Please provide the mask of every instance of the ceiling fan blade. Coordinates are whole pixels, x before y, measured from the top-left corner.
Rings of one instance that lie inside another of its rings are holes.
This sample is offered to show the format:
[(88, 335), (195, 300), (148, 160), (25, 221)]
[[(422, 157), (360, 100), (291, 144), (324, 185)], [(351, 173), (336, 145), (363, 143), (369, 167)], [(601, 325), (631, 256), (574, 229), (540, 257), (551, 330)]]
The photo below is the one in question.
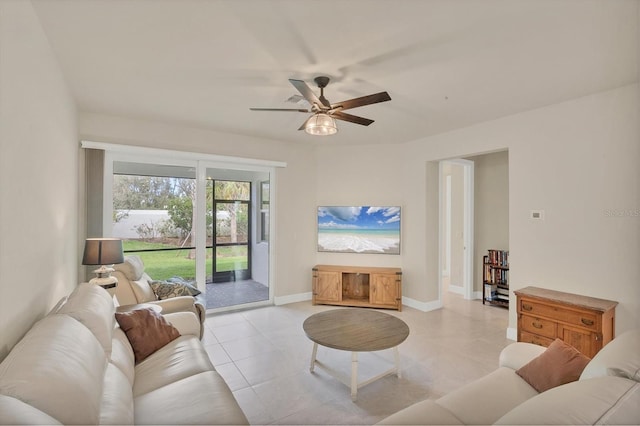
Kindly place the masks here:
[(381, 92), (374, 94), (365, 96), (344, 101), (336, 103), (331, 105), (331, 109), (337, 109), (344, 110), (387, 101), (392, 100), (387, 92)]
[(366, 126), (373, 124), (374, 120), (369, 119), (349, 114), (339, 111), (331, 113), (331, 117), (341, 120), (350, 122)]
[(304, 130), (307, 124), (315, 115), (311, 115), (298, 129), (299, 130)]
[(315, 104), (319, 106), (323, 105), (328, 108), (331, 107), (329, 103), (323, 96), (323, 100), (317, 97), (317, 96), (305, 82), (301, 80), (289, 79), (291, 83), (304, 97), (311, 105)]
[(249, 108), (250, 110), (255, 111), (282, 111), (299, 112), (303, 112), (307, 113), (311, 111), (304, 109), (292, 109), (272, 108)]

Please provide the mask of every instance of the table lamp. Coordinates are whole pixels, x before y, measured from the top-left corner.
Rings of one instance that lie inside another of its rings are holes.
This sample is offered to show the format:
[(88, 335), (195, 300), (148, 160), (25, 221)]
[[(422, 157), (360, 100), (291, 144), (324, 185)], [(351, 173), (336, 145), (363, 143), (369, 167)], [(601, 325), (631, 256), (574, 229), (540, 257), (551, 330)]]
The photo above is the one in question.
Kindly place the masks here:
[(113, 296), (118, 282), (117, 278), (110, 274), (115, 270), (111, 267), (115, 264), (124, 262), (124, 258), (122, 240), (114, 238), (87, 238), (85, 242), (84, 253), (82, 263), (84, 265), (100, 265), (99, 268), (93, 271), (97, 276), (89, 281), (92, 284), (98, 285), (105, 289)]

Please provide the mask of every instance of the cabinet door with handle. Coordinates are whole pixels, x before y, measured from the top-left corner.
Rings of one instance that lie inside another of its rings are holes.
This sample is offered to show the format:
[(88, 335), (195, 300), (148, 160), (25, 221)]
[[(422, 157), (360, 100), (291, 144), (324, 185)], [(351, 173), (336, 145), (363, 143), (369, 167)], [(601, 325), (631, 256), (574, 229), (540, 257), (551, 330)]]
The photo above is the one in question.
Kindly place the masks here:
[(577, 327), (567, 326), (569, 325), (558, 324), (558, 337), (582, 353), (591, 358), (602, 348), (602, 340), (597, 332), (587, 330)]
[(397, 274), (377, 274), (370, 274), (370, 303), (376, 305), (394, 307), (394, 308), (399, 306), (401, 297), (400, 292), (399, 278)]
[(340, 272), (328, 271), (314, 271), (313, 282), (313, 299), (314, 303), (319, 303), (340, 302), (342, 299), (341, 287), (342, 289), (341, 279), (342, 275)]

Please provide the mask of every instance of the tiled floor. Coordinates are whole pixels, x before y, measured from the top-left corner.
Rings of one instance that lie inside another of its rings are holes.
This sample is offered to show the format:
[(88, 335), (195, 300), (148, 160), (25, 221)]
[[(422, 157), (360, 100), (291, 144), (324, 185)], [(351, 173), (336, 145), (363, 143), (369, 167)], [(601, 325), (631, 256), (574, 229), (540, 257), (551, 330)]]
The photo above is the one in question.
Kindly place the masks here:
[[(302, 323), (310, 314), (337, 307), (331, 306), (312, 306), (311, 301), (208, 316), (206, 321), (205, 346), (216, 369), (224, 377), (251, 424), (372, 424), (417, 401), (436, 398), (495, 369), (501, 349), (511, 342), (505, 338), (509, 312), (504, 309), (482, 305), (481, 301), (465, 301), (460, 296), (448, 294), (445, 301), (445, 308), (427, 313), (405, 307), (402, 312), (385, 311), (402, 319), (410, 326), (410, 336), (399, 346), (402, 377), (388, 376), (359, 389), (357, 402), (351, 401), (349, 388), (319, 369), (310, 374), (309, 366), (312, 344), (303, 333)], [(359, 357), (359, 381), (364, 380), (388, 368), (393, 361), (392, 349), (373, 353), (361, 353)], [(350, 353), (319, 347), (317, 358), (348, 375), (350, 371)]]

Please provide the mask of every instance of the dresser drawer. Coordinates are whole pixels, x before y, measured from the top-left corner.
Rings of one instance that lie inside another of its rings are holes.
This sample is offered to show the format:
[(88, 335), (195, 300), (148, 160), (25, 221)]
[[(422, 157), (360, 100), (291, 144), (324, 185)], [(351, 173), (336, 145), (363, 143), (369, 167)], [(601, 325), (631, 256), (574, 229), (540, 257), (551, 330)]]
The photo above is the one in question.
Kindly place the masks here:
[(521, 315), (521, 326), (522, 330), (538, 335), (547, 337), (553, 339), (557, 336), (557, 324), (556, 322), (536, 317), (532, 317), (527, 315)]
[(533, 334), (521, 330), (520, 337), (520, 342), (531, 343), (542, 346), (547, 347), (556, 339), (553, 339)]
[(559, 308), (552, 305), (549, 305), (526, 299), (524, 299), (519, 301), (519, 311), (528, 315), (548, 317), (552, 318), (558, 321), (596, 331), (598, 328), (597, 316), (591, 312), (585, 311), (576, 311), (568, 309), (564, 307)]

